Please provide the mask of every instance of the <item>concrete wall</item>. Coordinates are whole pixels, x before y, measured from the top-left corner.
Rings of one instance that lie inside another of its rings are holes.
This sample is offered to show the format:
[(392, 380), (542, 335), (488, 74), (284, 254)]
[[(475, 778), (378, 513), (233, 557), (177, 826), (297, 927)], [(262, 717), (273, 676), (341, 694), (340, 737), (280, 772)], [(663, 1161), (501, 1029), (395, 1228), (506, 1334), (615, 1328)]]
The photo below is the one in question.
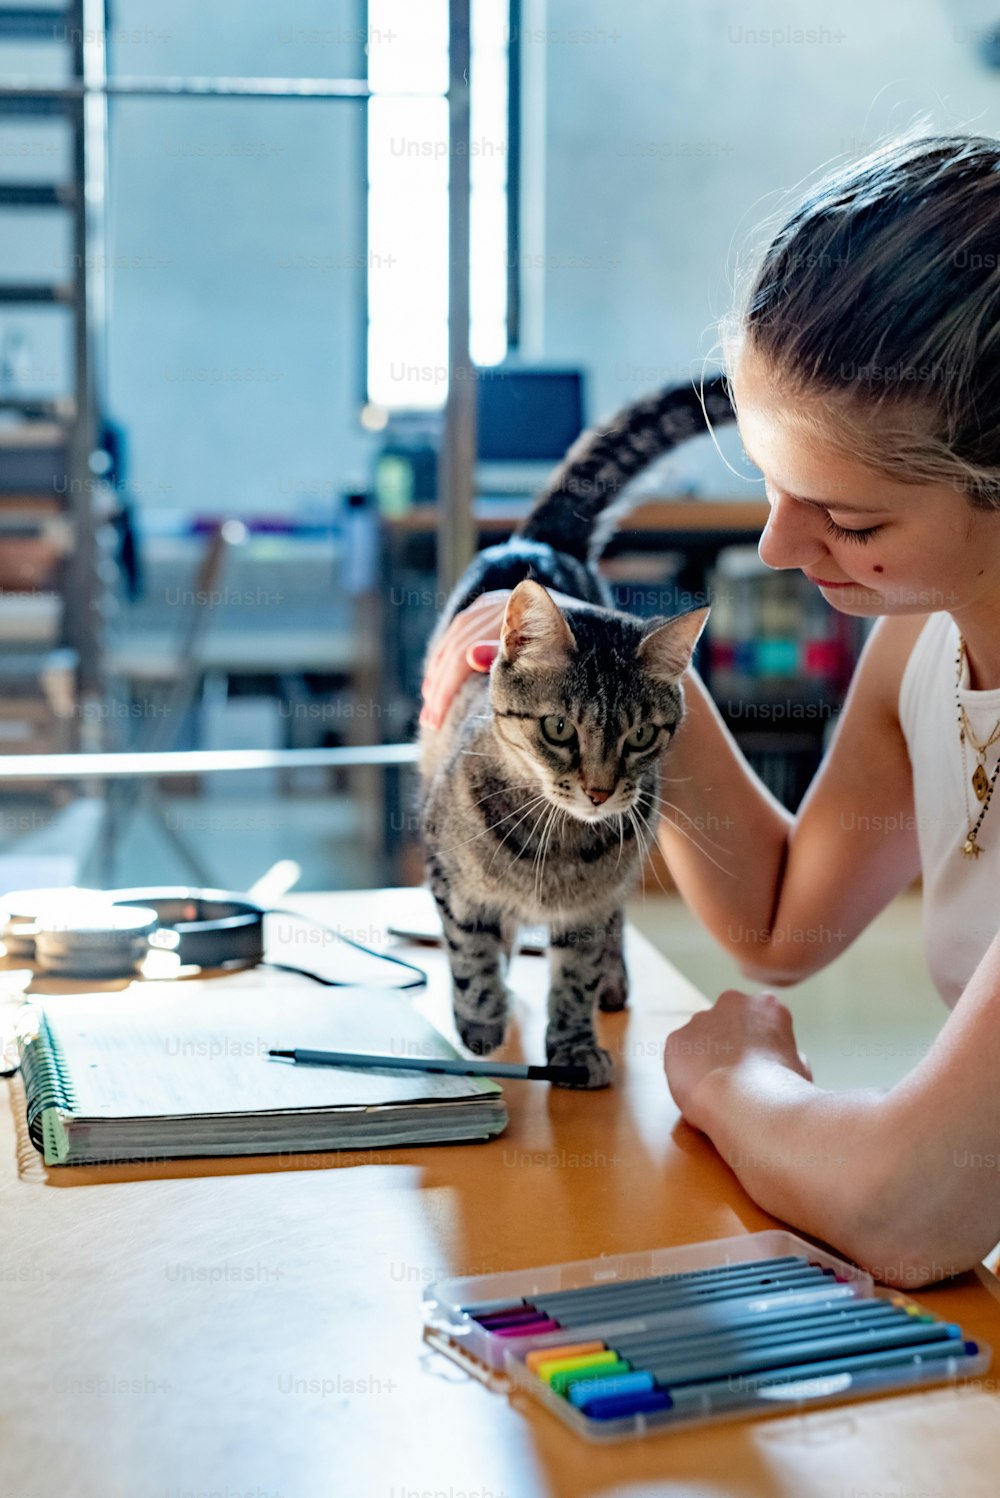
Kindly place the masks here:
[[(796, 182), (926, 110), (934, 126), (1000, 130), (1000, 74), (984, 67), (971, 40), (986, 0), (894, 0), (882, 6), (843, 0), (835, 7), (785, 0), (745, 7), (692, 0), (525, 0), (525, 355), (585, 366), (594, 417), (659, 383), (687, 377), (715, 342), (715, 323), (729, 302), (728, 266), (735, 248)], [(372, 440), (360, 430), (364, 202), (360, 112), (353, 104), (123, 102), (113, 108), (111, 280), (113, 293), (108, 385), (112, 411), (129, 429), (134, 480), (145, 505), (201, 511), (283, 512), (326, 497), (367, 473)], [(301, 0), (280, 10), (245, 0), (116, 0), (116, 69), (127, 74), (360, 74), (363, 67), (363, 0)], [(5, 268), (57, 261), (66, 249), (38, 216), (5, 212), (0, 255)], [(647, 482), (745, 494), (705, 439)], [(34, 361), (57, 388), (65, 354), (58, 314), (37, 313)], [(37, 48), (4, 49), (8, 67), (22, 72)], [(23, 174), (44, 163), (19, 161), (8, 149), (3, 170)]]
[[(602, 0), (547, 0), (544, 9), (530, 0), (536, 30), (525, 34), (524, 47), (545, 52), (546, 130), (529, 148), (545, 151), (544, 349), (548, 358), (581, 362), (590, 372), (592, 415), (609, 410), (657, 383), (686, 378), (715, 343), (717, 319), (729, 303), (728, 262), (749, 231), (778, 205), (782, 193), (833, 159), (861, 152), (881, 131), (905, 126), (926, 110), (935, 129), (966, 127), (987, 134), (1000, 132), (1000, 73), (983, 66), (972, 40), (976, 20), (1000, 20), (981, 0), (893, 0), (878, 6), (859, 0), (820, 5), (804, 0), (765, 0), (752, 6), (685, 0), (633, 0), (625, 7)], [(746, 483), (727, 472), (706, 438), (668, 467), (672, 482), (694, 484), (708, 493), (746, 493)]]

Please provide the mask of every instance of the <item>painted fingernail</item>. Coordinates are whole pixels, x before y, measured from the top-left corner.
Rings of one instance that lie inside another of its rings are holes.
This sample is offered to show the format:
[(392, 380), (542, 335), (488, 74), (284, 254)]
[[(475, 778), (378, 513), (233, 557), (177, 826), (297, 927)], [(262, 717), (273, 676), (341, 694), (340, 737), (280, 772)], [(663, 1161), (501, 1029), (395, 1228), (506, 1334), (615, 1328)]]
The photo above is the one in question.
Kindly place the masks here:
[(482, 671), (488, 671), (496, 655), (496, 647), (487, 642), (478, 642), (469, 647), (467, 654), (467, 661), (475, 669)]

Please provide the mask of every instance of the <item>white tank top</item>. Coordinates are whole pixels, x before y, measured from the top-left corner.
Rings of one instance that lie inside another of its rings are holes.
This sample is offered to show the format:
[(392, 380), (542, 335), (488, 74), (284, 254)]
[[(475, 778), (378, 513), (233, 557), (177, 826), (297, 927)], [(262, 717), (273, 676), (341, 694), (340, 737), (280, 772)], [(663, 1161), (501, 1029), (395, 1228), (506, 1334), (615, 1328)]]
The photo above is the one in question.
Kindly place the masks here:
[[(923, 881), (923, 944), (930, 975), (947, 1006), (953, 1007), (1000, 928), (1000, 778), (977, 837), (982, 852), (977, 859), (962, 855), (971, 817), (974, 826), (982, 807), (970, 782), (978, 757), (968, 742), (965, 748), (966, 771), (963, 767), (955, 693), (956, 659), (959, 646), (959, 629), (949, 614), (940, 611), (928, 617), (905, 667), (900, 687), (899, 717), (912, 765), (915, 814)], [(959, 694), (978, 742), (985, 742), (1000, 719), (1000, 689), (970, 691), (968, 666), (963, 656)], [(987, 751), (985, 769), (991, 776), (1000, 750), (999, 742)]]

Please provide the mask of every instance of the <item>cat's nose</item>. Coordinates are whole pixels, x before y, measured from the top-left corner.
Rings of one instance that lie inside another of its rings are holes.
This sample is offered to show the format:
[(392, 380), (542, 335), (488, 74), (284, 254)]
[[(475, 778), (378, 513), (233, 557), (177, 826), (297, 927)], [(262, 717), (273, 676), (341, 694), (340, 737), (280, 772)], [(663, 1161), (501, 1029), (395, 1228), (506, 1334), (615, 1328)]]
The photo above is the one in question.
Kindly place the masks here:
[(585, 793), (594, 806), (598, 806), (604, 804), (610, 797), (613, 793), (613, 789), (595, 788), (586, 788)]

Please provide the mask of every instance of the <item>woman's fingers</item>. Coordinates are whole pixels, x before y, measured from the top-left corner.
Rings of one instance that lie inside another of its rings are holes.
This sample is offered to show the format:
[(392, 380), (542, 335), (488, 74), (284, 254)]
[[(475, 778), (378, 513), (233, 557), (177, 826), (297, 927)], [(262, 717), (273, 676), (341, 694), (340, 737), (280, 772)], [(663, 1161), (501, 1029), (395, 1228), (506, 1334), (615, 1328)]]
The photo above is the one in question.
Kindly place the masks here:
[(419, 720), (421, 726), (435, 728), (440, 726), (458, 689), (473, 671), (488, 671), (499, 645), (497, 638), (509, 593), (505, 590), (482, 595), (452, 620), (428, 661), (422, 688), (423, 703)]
[(430, 669), (423, 685), (424, 705), (420, 720), (423, 725), (436, 728), (440, 726), (457, 691), (473, 671), (488, 671), (499, 647), (498, 640), (485, 640), (466, 629), (462, 631), (440, 657), (436, 666)]
[(466, 660), (473, 670), (484, 673), (489, 671), (499, 651), (500, 645), (499, 640), (479, 640), (469, 647), (466, 653)]
[(462, 649), (477, 638), (492, 638), (498, 633), (509, 595), (509, 590), (493, 590), (479, 596), (465, 609), (455, 616), (442, 636), (427, 662), (427, 675), (435, 668), (446, 654), (459, 647), (458, 642), (463, 640)]

